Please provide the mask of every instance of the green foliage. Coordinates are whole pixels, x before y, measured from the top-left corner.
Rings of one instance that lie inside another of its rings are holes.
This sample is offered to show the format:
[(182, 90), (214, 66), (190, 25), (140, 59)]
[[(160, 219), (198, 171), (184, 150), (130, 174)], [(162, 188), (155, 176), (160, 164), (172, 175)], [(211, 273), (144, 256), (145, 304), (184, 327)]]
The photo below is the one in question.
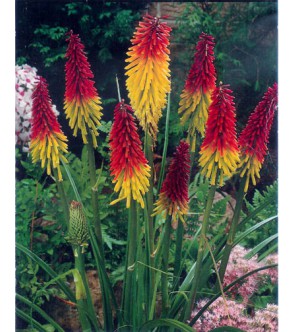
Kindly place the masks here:
[(107, 2), (103, 4), (92, 4), (90, 5), (79, 2), (75, 3), (74, 2), (65, 5), (64, 11), (67, 11), (67, 15), (72, 17), (78, 22), (81, 34), (88, 38), (87, 39), (83, 38), (88, 49), (94, 49), (98, 50), (97, 59), (103, 63), (113, 58), (114, 56), (114, 46), (119, 45), (123, 45), (129, 42), (132, 35), (134, 22), (140, 18), (140, 14), (132, 9), (124, 9), (124, 4), (122, 5), (118, 3)]
[[(65, 243), (63, 234), (64, 230), (64, 225), (61, 216), (62, 212), (57, 202), (56, 190), (54, 184), (46, 187), (35, 179), (30, 178), (26, 178), (16, 182), (16, 242), (23, 245), (28, 248), (31, 246), (37, 254), (53, 264), (57, 264), (60, 256), (61, 249)], [(39, 305), (43, 303), (44, 299), (48, 299), (50, 294), (56, 290), (49, 289), (42, 293), (38, 293), (41, 286), (39, 270), (38, 264), (26, 258), (17, 251), (16, 254), (16, 274), (17, 286), (19, 293), (32, 300), (36, 298), (36, 303)], [(25, 165), (28, 169), (29, 165)], [(62, 264), (58, 265), (62, 268)]]
[(55, 27), (51, 27), (46, 24), (42, 24), (39, 28), (35, 29), (34, 34), (37, 36), (34, 42), (30, 43), (29, 47), (36, 49), (40, 54), (43, 59), (45, 67), (49, 67), (53, 64), (60, 60), (64, 59), (64, 55), (66, 50), (66, 46), (64, 41), (65, 37), (65, 33), (69, 30), (65, 27), (59, 26)]
[(266, 308), (267, 304), (272, 303), (277, 304), (278, 302), (278, 285), (274, 285), (273, 283), (269, 282), (264, 282), (264, 283), (260, 285), (257, 291), (251, 297), (249, 302), (248, 307), (252, 308), (255, 310), (263, 309)]
[[(137, 4), (127, 6), (123, 3), (119, 3), (111, 2), (86, 4), (82, 2), (70, 2), (72, 3), (60, 4), (51, 7), (51, 19), (50, 24), (40, 24), (34, 31), (34, 39), (29, 45), (32, 49), (36, 50), (43, 60), (45, 67), (50, 67), (58, 61), (64, 58), (66, 48), (65, 37), (65, 33), (71, 29), (76, 33), (79, 33), (87, 49), (91, 53), (95, 51), (96, 59), (102, 63), (115, 58), (115, 53), (118, 47), (125, 47), (129, 42), (133, 32), (134, 22), (140, 18), (140, 13), (136, 10), (143, 5)], [(20, 57), (17, 63), (23, 63), (24, 59)], [(43, 9), (42, 4), (38, 4), (42, 8)], [(27, 63), (28, 58), (25, 58)]]
[[(266, 187), (264, 191), (260, 192), (256, 189), (251, 203), (245, 200), (248, 213), (251, 213), (262, 204), (267, 200), (271, 200), (271, 203), (269, 204), (258, 214), (250, 221), (247, 224), (247, 228), (253, 226), (259, 222), (277, 214), (278, 212), (278, 203), (277, 199), (278, 187), (277, 180), (271, 185)], [(240, 244), (247, 248), (253, 248), (267, 238), (277, 233), (277, 218), (275, 220), (267, 224), (257, 231), (254, 232), (247, 236), (247, 238)], [(260, 253), (261, 254), (267, 250), (274, 243), (271, 243), (263, 249)]]
[[(208, 191), (210, 187), (209, 181), (203, 176), (199, 173), (197, 173), (193, 182), (192, 181), (189, 188), (190, 206), (189, 214), (187, 219), (188, 229), (187, 231), (188, 235), (193, 236), (201, 225), (202, 215), (205, 208), (207, 197)], [(224, 232), (228, 224), (228, 220), (224, 217), (228, 203), (230, 206), (229, 200), (230, 196), (225, 194), (221, 192), (217, 197), (216, 193), (216, 199), (214, 200), (211, 212), (211, 220), (208, 238), (209, 239), (220, 233)], [(196, 222), (197, 219), (200, 222)]]

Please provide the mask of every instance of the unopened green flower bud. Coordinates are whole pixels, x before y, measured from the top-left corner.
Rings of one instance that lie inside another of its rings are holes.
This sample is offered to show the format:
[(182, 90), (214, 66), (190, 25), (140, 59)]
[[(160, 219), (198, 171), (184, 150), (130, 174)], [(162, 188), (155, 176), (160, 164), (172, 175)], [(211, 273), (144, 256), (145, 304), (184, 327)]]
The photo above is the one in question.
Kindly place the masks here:
[(81, 203), (76, 201), (72, 201), (70, 205), (69, 214), (70, 214), (69, 223), (69, 229), (67, 239), (72, 245), (76, 245), (84, 247), (88, 245), (87, 241), (88, 243), (89, 236), (87, 223), (86, 218), (83, 212), (82, 205)]

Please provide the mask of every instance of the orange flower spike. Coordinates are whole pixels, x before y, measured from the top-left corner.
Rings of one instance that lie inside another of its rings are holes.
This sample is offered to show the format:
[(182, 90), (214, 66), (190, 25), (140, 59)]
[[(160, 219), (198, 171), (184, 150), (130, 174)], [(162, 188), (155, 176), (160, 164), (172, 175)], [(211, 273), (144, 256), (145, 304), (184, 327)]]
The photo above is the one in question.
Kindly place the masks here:
[(61, 153), (67, 153), (67, 139), (62, 130), (52, 109), (52, 102), (49, 95), (47, 82), (44, 78), (40, 77), (32, 96), (33, 100), (32, 111), (32, 127), (31, 132), (30, 151), (32, 155), (32, 161), (35, 163), (41, 160), (41, 167), (46, 168), (48, 176), (52, 174), (52, 167), (57, 169), (58, 175), (58, 180), (62, 182), (62, 175), (60, 169), (60, 160), (67, 162), (66, 158)]
[(237, 164), (239, 161), (239, 153), (236, 135), (236, 125), (235, 108), (233, 100), (232, 91), (225, 85), (221, 85), (216, 87), (212, 94), (212, 103), (209, 108), (209, 113), (206, 128), (205, 138), (201, 146), (199, 164), (202, 168), (201, 173), (211, 180), (211, 184), (215, 185), (219, 172), (219, 186), (222, 186), (224, 181), (224, 177), (231, 177), (237, 168)]
[(278, 103), (278, 87), (277, 83), (274, 83), (273, 87), (269, 87), (262, 100), (256, 107), (250, 116), (247, 124), (240, 136), (238, 141), (241, 153), (241, 161), (238, 167), (239, 167), (241, 171), (240, 176), (242, 177), (246, 176), (246, 182), (244, 191), (247, 192), (250, 179), (251, 178), (253, 185), (256, 185), (256, 178), (261, 178), (259, 173), (262, 167), (267, 150), (267, 146), (269, 135)]
[(125, 62), (129, 62), (125, 69), (127, 70), (126, 74), (127, 78), (126, 83), (128, 94), (132, 107), (135, 111), (135, 115), (138, 119), (140, 124), (145, 131), (147, 130), (155, 140), (158, 130), (158, 122), (162, 114), (162, 110), (165, 106), (167, 102), (166, 94), (170, 92), (170, 84), (169, 56), (170, 52), (168, 48), (171, 28), (165, 23), (160, 22), (160, 19), (149, 15), (145, 15), (136, 30), (131, 41), (132, 45), (127, 53), (128, 57)]
[(110, 135), (111, 164), (110, 162), (111, 175), (114, 177), (113, 183), (116, 183), (114, 190), (115, 192), (119, 192), (119, 198), (111, 202), (111, 205), (126, 198), (126, 207), (129, 208), (132, 197), (135, 200), (144, 208), (143, 195), (148, 191), (150, 172), (150, 168), (142, 150), (142, 145), (137, 130), (132, 108), (123, 101), (116, 105), (114, 113), (114, 120)]
[(206, 123), (208, 118), (208, 108), (211, 103), (211, 94), (215, 87), (216, 77), (216, 71), (213, 63), (214, 61), (214, 47), (215, 45), (213, 37), (202, 32), (199, 38), (199, 41), (196, 47), (196, 51), (193, 64), (189, 72), (181, 98), (178, 112), (183, 115), (180, 120), (182, 125), (185, 125), (188, 121), (188, 140), (191, 146), (191, 151), (195, 151), (196, 147), (196, 131), (200, 132), (201, 135), (204, 136)]
[(158, 200), (155, 204), (154, 215), (159, 214), (164, 211), (166, 215), (167, 214), (172, 216), (172, 223), (175, 228), (177, 221), (177, 215), (180, 219), (184, 223), (183, 215), (186, 215), (188, 211), (188, 191), (190, 168), (190, 163), (189, 144), (182, 140), (177, 148), (172, 161), (169, 167), (167, 175), (162, 185)]
[(100, 124), (100, 120), (102, 113), (101, 101), (95, 88), (93, 78), (94, 76), (92, 72), (84, 50), (84, 46), (81, 42), (79, 35), (73, 34), (71, 30), (67, 41), (69, 42), (66, 54), (66, 58), (68, 58), (65, 69), (66, 75), (66, 86), (64, 106), (66, 117), (69, 121), (70, 128), (74, 130), (73, 135), (77, 136), (78, 130), (81, 130), (83, 142), (84, 144), (88, 143), (87, 136), (87, 129), (88, 127), (91, 134), (94, 147), (97, 147), (97, 143), (96, 136), (98, 136), (97, 128)]

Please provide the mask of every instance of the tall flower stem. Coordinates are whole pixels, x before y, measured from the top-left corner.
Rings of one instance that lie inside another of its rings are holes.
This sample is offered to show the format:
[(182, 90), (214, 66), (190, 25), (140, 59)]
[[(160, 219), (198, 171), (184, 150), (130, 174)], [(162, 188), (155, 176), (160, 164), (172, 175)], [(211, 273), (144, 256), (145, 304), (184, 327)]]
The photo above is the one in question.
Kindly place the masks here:
[(178, 285), (181, 271), (180, 272), (181, 267), (182, 255), (182, 247), (183, 241), (184, 227), (183, 223), (179, 220), (176, 232), (176, 247), (175, 251), (174, 268), (174, 286), (173, 288)]
[[(223, 280), (226, 269), (229, 259), (230, 254), (233, 247), (234, 240), (238, 225), (242, 208), (243, 201), (244, 195), (244, 191), (247, 177), (245, 175), (241, 180), (236, 200), (236, 204), (232, 221), (228, 235), (227, 240), (222, 257), (220, 266), (219, 271), (219, 277), (222, 284)], [(215, 289), (219, 286), (216, 284)]]
[[(147, 193), (147, 228), (146, 226), (147, 232), (146, 236), (147, 244), (147, 249), (149, 252), (147, 253), (148, 257), (148, 261), (151, 268), (148, 272), (150, 277), (149, 278), (151, 285), (154, 285), (155, 278), (155, 274), (153, 269), (155, 260), (154, 254), (153, 256), (154, 250), (154, 219), (152, 215), (153, 213), (153, 209), (154, 199), (153, 195), (154, 179), (153, 154), (153, 140), (151, 136), (146, 129), (145, 142), (145, 151), (146, 157), (151, 168), (150, 172), (149, 185), (149, 190)], [(152, 287), (150, 287), (149, 292), (150, 296), (148, 298), (152, 298)]]
[[(86, 310), (88, 306), (88, 301), (87, 303), (88, 296), (87, 292), (88, 286), (87, 279), (85, 271), (84, 259), (82, 255), (81, 248), (80, 246), (74, 245), (72, 246), (73, 250), (75, 259), (75, 267), (78, 271), (80, 275), (82, 283), (78, 280), (77, 279), (75, 283), (76, 289), (76, 300), (77, 300), (79, 316), (82, 329), (83, 332), (86, 331), (91, 331), (91, 325), (86, 315)], [(91, 301), (91, 297), (89, 300)]]
[(60, 198), (64, 215), (66, 225), (68, 226), (69, 220), (69, 206), (68, 202), (62, 182), (58, 181), (58, 174), (55, 168), (54, 167), (53, 172), (54, 176), (56, 180), (57, 189), (60, 196)]
[(87, 148), (88, 155), (89, 169), (90, 180), (91, 190), (92, 205), (93, 211), (93, 224), (96, 236), (97, 236), (99, 243), (99, 248), (101, 252), (101, 256), (104, 260), (103, 238), (102, 237), (101, 223), (99, 213), (98, 194), (97, 190), (93, 189), (96, 185), (96, 170), (95, 161), (94, 150), (92, 142), (92, 138), (89, 132), (88, 133), (88, 143), (86, 144)]
[(164, 177), (166, 161), (167, 152), (169, 139), (169, 128), (170, 110), (170, 92), (168, 95), (167, 110), (166, 114), (165, 133), (164, 144), (162, 158), (161, 167), (158, 182), (158, 188), (157, 192), (159, 193), (161, 188)]
[(171, 217), (168, 217), (166, 221), (164, 229), (163, 249), (162, 264), (162, 269), (164, 272), (161, 276), (162, 298), (162, 317), (164, 318), (166, 317), (169, 310), (169, 303), (168, 282), (168, 277), (167, 273), (168, 269), (169, 259), (170, 240), (172, 227), (171, 226)]
[(137, 251), (137, 244), (138, 228), (136, 200), (131, 199), (129, 211), (128, 229), (128, 233), (126, 254), (127, 256), (126, 261), (125, 276), (122, 301), (123, 305), (123, 312), (126, 324), (133, 324), (133, 316), (134, 306), (137, 305), (135, 301), (135, 297), (134, 290), (136, 289), (135, 280), (135, 266)]
[(206, 242), (206, 235), (208, 227), (209, 222), (210, 214), (212, 207), (215, 193), (217, 185), (212, 185), (209, 191), (205, 210), (203, 218), (201, 231), (198, 250), (197, 261), (195, 267), (194, 277), (192, 281), (192, 285), (189, 297), (189, 300), (186, 307), (185, 312), (184, 318), (185, 320), (189, 319), (195, 300), (197, 291), (198, 291), (200, 286), (201, 274), (202, 264)]

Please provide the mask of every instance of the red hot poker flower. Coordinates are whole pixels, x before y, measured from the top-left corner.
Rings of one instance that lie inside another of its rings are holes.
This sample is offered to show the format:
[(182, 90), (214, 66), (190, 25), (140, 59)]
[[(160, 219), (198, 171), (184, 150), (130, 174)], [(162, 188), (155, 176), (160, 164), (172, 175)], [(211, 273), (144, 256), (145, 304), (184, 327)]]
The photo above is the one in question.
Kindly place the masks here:
[(94, 86), (93, 75), (84, 50), (84, 46), (81, 42), (79, 35), (75, 34), (71, 31), (67, 40), (69, 43), (66, 56), (68, 58), (65, 69), (66, 73), (66, 86), (64, 106), (66, 117), (69, 121), (69, 125), (74, 130), (73, 135), (76, 136), (79, 128), (81, 131), (84, 144), (88, 143), (87, 136), (87, 126), (91, 134), (94, 147), (97, 147), (97, 143), (96, 136), (98, 136), (97, 128), (100, 124), (101, 113), (102, 107), (100, 106), (101, 102), (96, 89)]
[(113, 182), (116, 183), (114, 190), (119, 193), (119, 198), (110, 203), (114, 204), (121, 200), (126, 199), (126, 206), (128, 209), (132, 198), (140, 203), (141, 207), (144, 208), (143, 195), (148, 191), (150, 172), (150, 168), (142, 150), (142, 145), (137, 130), (132, 108), (123, 101), (116, 105), (114, 112), (114, 120), (110, 135), (111, 162), (110, 164), (111, 174), (114, 178)]
[(264, 158), (267, 152), (267, 145), (270, 131), (273, 121), (276, 108), (277, 110), (278, 98), (278, 88), (277, 83), (274, 83), (273, 87), (269, 87), (267, 91), (264, 95), (262, 101), (258, 104), (253, 112), (250, 116), (246, 126), (240, 135), (239, 140), (239, 145), (241, 153), (241, 160), (239, 167), (241, 170), (240, 176), (242, 177), (246, 176), (245, 193), (248, 189), (250, 177), (254, 186), (256, 183), (256, 177), (260, 179), (260, 170), (264, 161)]
[(216, 71), (214, 65), (214, 45), (215, 47), (214, 38), (210, 35), (206, 34), (202, 32), (199, 38), (199, 41), (196, 47), (196, 51), (193, 64), (189, 72), (184, 89), (181, 95), (180, 105), (178, 113), (183, 114), (181, 118), (181, 124), (184, 125), (189, 121), (188, 134), (188, 138), (190, 142), (192, 151), (195, 151), (196, 139), (196, 131), (199, 131), (203, 137), (205, 130), (205, 126), (208, 116), (208, 108), (211, 102), (211, 94), (215, 87), (216, 75)]
[(199, 163), (202, 168), (201, 174), (202, 174), (211, 179), (211, 184), (214, 186), (219, 172), (219, 186), (223, 185), (224, 176), (230, 177), (236, 169), (239, 160), (237, 139), (236, 138), (236, 125), (235, 108), (233, 100), (232, 91), (225, 85), (221, 85), (215, 88), (212, 95), (212, 104), (210, 105), (205, 137), (201, 147)]
[(51, 171), (52, 167), (57, 169), (58, 173), (58, 180), (62, 181), (62, 175), (60, 169), (60, 159), (67, 163), (66, 159), (61, 152), (67, 153), (67, 138), (63, 133), (52, 108), (52, 102), (49, 96), (47, 83), (44, 78), (40, 77), (32, 96), (33, 100), (32, 111), (32, 124), (30, 148), (32, 155), (32, 160), (34, 163), (41, 160), (41, 167), (47, 169), (47, 174), (51, 176)]
[(127, 53), (128, 57), (125, 61), (130, 63), (125, 67), (127, 77), (126, 84), (132, 108), (135, 110), (135, 115), (138, 119), (143, 129), (148, 131), (155, 140), (158, 129), (158, 122), (162, 113), (161, 111), (166, 104), (166, 94), (170, 91), (169, 48), (169, 37), (171, 29), (166, 23), (160, 22), (159, 18), (153, 17), (149, 15), (145, 15), (136, 30), (131, 41), (132, 45)]
[(155, 204), (154, 214), (159, 214), (164, 211), (170, 215), (172, 216), (172, 222), (175, 226), (177, 216), (184, 222), (183, 215), (186, 215), (188, 211), (188, 191), (190, 168), (190, 161), (189, 144), (182, 140), (177, 148), (172, 161), (169, 167), (167, 175), (162, 185), (160, 193), (159, 198)]

